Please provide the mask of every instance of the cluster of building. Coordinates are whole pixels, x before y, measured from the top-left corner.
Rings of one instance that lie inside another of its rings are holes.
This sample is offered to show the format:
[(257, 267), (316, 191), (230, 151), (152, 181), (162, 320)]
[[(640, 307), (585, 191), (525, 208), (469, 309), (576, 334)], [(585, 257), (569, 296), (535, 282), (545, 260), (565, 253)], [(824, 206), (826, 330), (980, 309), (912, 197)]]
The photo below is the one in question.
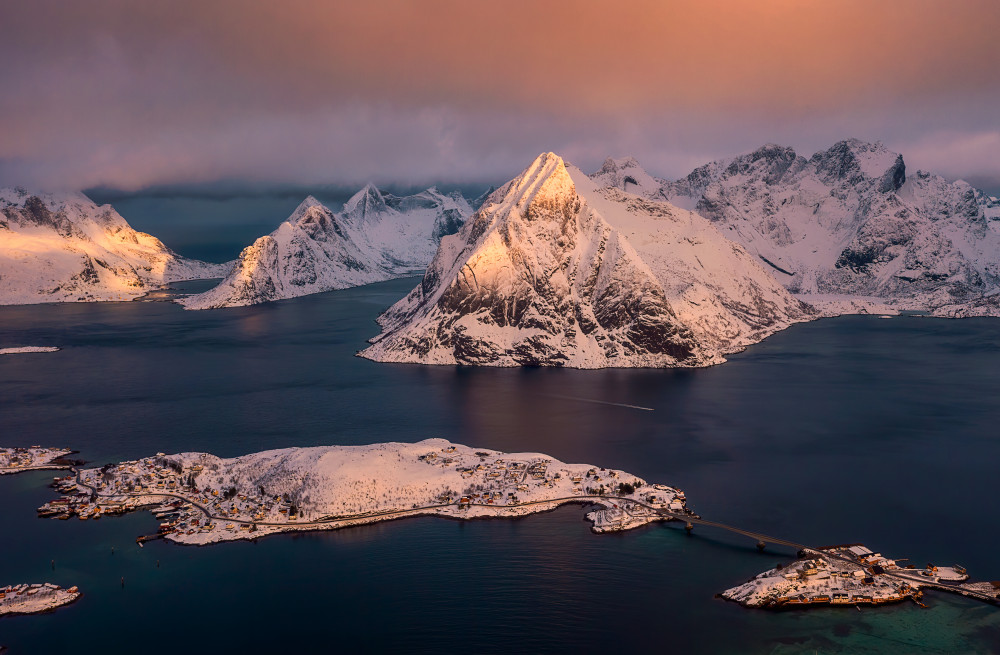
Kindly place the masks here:
[(901, 566), (897, 560), (890, 559), (859, 544), (853, 544), (808, 551), (810, 556), (763, 573), (745, 584), (726, 591), (722, 596), (748, 606), (779, 608), (818, 605), (877, 605), (897, 602), (907, 599), (918, 600), (922, 595), (921, 587), (940, 582), (956, 582), (968, 579), (963, 567), (939, 567), (929, 564), (922, 570), (913, 565)]
[(74, 451), (65, 449), (49, 448), (35, 445), (30, 447), (0, 448), (0, 475), (17, 473), (32, 470), (69, 468), (72, 463), (56, 461)]
[[(469, 511), (476, 515), (487, 515), (491, 506), (510, 508), (549, 502), (562, 502), (576, 498), (595, 500), (600, 507), (587, 514), (595, 532), (621, 531), (669, 518), (662, 510), (684, 515), (696, 516), (686, 506), (684, 492), (661, 484), (648, 485), (643, 481), (613, 469), (564, 464), (547, 458), (533, 458), (525, 460), (497, 457), (492, 453), (477, 451), (475, 460), (459, 456), (454, 445), (424, 454), (418, 458), (428, 464), (446, 467), (455, 466), (467, 485), (457, 500), (458, 509)], [(439, 502), (447, 503), (455, 500), (449, 493), (438, 497)]]
[[(139, 542), (159, 537), (191, 545), (250, 538), (281, 531), (337, 528), (418, 514), (434, 514), (458, 518), (513, 517), (544, 511), (566, 502), (592, 502), (600, 507), (589, 515), (597, 532), (627, 529), (670, 518), (672, 512), (689, 514), (683, 492), (664, 485), (651, 485), (622, 471), (562, 462), (537, 453), (514, 454), (478, 450), (440, 440), (428, 440), (414, 444), (377, 444), (357, 447), (339, 446), (271, 451), (226, 460), (202, 453), (157, 456), (81, 471), (73, 476), (56, 479), (54, 485), (63, 495), (39, 508), (39, 516), (88, 520), (148, 508), (161, 521), (158, 534), (139, 538)], [(308, 518), (295, 501), (307, 505)], [(265, 489), (288, 491), (277, 496)]]
[(24, 584), (0, 587), (0, 616), (7, 614), (28, 614), (42, 612), (51, 610), (74, 601), (81, 595), (76, 586), (65, 589), (50, 583), (42, 584)]
[(198, 487), (197, 478), (203, 467), (197, 464), (185, 466), (164, 457), (162, 453), (154, 457), (81, 472), (79, 478), (72, 476), (54, 479), (53, 486), (64, 495), (38, 508), (39, 516), (66, 519), (75, 516), (82, 520), (97, 519), (107, 515), (120, 514), (143, 508), (150, 509), (161, 522), (157, 536), (209, 533), (217, 529), (233, 532), (257, 532), (256, 522), (279, 523), (296, 521), (301, 516), (294, 505), (280, 497), (252, 497), (234, 489), (224, 490)]

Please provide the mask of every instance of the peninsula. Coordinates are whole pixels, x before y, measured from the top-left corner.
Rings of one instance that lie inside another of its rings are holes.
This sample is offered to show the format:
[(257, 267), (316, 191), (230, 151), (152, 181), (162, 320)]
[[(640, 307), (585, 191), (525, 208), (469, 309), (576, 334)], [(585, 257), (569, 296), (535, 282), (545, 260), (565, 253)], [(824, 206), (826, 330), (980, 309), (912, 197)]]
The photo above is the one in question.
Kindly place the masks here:
[(32, 446), (27, 448), (0, 448), (0, 475), (12, 474), (35, 470), (48, 470), (67, 469), (73, 466), (74, 462), (65, 459), (65, 456), (76, 452), (68, 449), (48, 448), (37, 446)]

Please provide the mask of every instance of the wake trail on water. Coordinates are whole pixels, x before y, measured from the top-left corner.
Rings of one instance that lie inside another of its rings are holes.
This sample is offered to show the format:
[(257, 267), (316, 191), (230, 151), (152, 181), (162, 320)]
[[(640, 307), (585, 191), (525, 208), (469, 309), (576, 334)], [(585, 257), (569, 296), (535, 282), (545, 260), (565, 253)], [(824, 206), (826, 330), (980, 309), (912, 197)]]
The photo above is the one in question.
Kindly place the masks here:
[(614, 406), (645, 411), (653, 411), (655, 409), (636, 405), (591, 399), (585, 398), (546, 394), (549, 397), (560, 399), (569, 400)]

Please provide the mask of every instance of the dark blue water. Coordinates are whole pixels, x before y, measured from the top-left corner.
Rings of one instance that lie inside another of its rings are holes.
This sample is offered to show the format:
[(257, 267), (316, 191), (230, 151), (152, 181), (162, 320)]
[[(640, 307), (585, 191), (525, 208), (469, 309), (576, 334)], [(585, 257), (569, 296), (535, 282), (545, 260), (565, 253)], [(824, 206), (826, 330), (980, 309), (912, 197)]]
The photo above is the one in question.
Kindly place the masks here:
[[(999, 579), (1000, 500), (993, 488), (1000, 452), (1000, 321), (843, 317), (793, 327), (709, 370), (506, 370), (376, 364), (353, 356), (377, 330), (373, 317), (414, 285), (409, 279), (244, 309), (189, 313), (168, 302), (0, 307), (0, 345), (59, 345), (58, 353), (0, 357), (0, 443), (69, 446), (96, 465), (171, 451), (201, 450), (229, 456), (275, 447), (446, 438), (478, 447), (545, 452), (564, 460), (615, 467), (686, 490), (692, 508), (707, 517), (816, 545), (860, 541), (889, 555), (965, 566), (979, 579)], [(83, 599), (52, 614), (0, 619), (0, 643), (23, 653), (70, 648), (106, 652), (361, 650), (366, 651), (558, 652), (634, 648), (688, 652), (988, 652), (1000, 649), (1000, 611), (962, 599), (933, 594), (927, 611), (910, 604), (859, 613), (853, 608), (777, 613), (747, 610), (713, 596), (794, 554), (780, 551), (759, 554), (749, 540), (699, 528), (693, 536), (663, 524), (619, 535), (592, 535), (578, 506), (514, 521), (406, 520), (342, 531), (195, 548), (155, 542), (140, 550), (133, 539), (156, 528), (149, 514), (84, 522), (35, 519), (34, 508), (52, 497), (49, 472), (0, 478), (0, 583), (47, 581), (82, 587)], [(589, 400), (645, 406), (650, 412), (595, 403)]]

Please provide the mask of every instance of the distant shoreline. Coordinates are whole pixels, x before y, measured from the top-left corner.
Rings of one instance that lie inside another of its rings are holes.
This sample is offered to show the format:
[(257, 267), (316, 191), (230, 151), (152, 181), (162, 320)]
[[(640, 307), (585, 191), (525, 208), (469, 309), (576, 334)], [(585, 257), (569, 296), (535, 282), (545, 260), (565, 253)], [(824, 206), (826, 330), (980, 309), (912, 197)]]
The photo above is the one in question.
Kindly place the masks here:
[(56, 352), (62, 349), (60, 347), (42, 346), (25, 346), (23, 347), (16, 347), (0, 348), (0, 355), (22, 354), (29, 353), (39, 353)]

